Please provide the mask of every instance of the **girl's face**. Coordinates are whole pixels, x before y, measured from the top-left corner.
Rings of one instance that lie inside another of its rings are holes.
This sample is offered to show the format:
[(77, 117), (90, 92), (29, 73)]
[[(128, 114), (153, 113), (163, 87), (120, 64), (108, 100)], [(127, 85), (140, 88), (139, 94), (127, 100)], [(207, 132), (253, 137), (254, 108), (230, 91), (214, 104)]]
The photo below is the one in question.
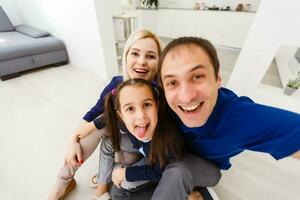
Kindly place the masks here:
[(147, 86), (143, 85), (141, 86), (125, 86), (120, 92), (119, 97), (119, 101), (120, 109), (118, 113), (121, 118), (129, 131), (140, 141), (147, 141), (152, 139), (153, 135), (157, 122), (157, 118), (158, 106), (156, 102), (150, 89)]
[(158, 58), (158, 48), (156, 42), (151, 38), (144, 38), (136, 41), (133, 44), (128, 51), (126, 59), (127, 69), (128, 75), (130, 79), (137, 78), (141, 78), (147, 80), (153, 80), (155, 75), (157, 71)]

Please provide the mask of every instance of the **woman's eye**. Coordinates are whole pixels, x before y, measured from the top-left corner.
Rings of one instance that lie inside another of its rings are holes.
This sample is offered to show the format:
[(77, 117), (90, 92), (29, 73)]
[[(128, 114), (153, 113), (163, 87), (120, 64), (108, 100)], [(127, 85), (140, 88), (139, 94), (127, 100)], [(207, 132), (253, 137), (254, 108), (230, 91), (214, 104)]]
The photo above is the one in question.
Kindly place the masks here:
[(138, 56), (140, 55), (136, 52), (131, 52), (131, 55), (134, 56)]
[(156, 59), (156, 56), (154, 55), (147, 55), (146, 57), (149, 59)]

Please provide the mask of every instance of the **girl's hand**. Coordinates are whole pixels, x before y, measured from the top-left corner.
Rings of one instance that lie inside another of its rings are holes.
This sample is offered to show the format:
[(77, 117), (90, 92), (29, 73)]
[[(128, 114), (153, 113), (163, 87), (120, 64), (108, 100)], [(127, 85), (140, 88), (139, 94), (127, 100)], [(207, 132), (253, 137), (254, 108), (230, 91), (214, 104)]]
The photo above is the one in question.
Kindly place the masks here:
[(114, 184), (115, 185), (119, 188), (121, 188), (121, 182), (125, 180), (126, 180), (126, 168), (120, 167), (122, 168), (117, 168), (113, 170), (112, 175), (112, 180)]
[(72, 141), (68, 147), (66, 152), (65, 157), (64, 164), (70, 164), (74, 166), (80, 166), (83, 162), (82, 152), (81, 148), (80, 143), (76, 141)]

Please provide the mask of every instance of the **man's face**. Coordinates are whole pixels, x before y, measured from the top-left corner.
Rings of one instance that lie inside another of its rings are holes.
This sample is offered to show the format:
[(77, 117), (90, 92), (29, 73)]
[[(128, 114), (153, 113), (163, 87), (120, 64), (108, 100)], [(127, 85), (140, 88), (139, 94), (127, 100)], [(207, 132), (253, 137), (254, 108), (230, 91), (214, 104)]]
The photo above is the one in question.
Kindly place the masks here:
[(172, 109), (179, 117), (186, 126), (191, 127), (199, 127), (204, 125), (207, 121), (212, 112), (217, 100), (218, 90), (221, 84), (221, 80), (220, 76), (216, 79), (214, 72), (213, 66), (210, 61), (208, 54), (201, 48), (195, 45), (180, 45), (169, 51), (166, 56), (162, 64), (161, 75), (166, 98), (169, 105)]

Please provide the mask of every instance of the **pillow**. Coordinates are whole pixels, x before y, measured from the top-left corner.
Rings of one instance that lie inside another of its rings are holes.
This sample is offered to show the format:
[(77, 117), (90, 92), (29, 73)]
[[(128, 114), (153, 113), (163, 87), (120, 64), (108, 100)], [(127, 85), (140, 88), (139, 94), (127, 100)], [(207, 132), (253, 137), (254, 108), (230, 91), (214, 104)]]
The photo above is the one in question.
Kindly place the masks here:
[(0, 32), (15, 31), (15, 27), (13, 26), (8, 17), (0, 5)]
[(25, 25), (19, 25), (17, 26), (16, 27), (16, 31), (17, 31), (31, 37), (36, 38), (44, 37), (49, 36), (49, 33), (45, 31)]

